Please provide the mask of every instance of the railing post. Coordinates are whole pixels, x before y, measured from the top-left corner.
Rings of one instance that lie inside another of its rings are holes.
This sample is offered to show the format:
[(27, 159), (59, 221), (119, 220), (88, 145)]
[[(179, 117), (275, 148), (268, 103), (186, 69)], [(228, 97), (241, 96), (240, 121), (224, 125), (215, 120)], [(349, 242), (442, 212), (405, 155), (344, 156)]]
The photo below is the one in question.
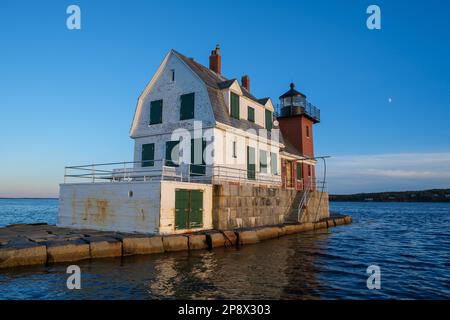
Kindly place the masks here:
[(95, 183), (95, 167), (96, 166), (92, 165), (92, 183)]

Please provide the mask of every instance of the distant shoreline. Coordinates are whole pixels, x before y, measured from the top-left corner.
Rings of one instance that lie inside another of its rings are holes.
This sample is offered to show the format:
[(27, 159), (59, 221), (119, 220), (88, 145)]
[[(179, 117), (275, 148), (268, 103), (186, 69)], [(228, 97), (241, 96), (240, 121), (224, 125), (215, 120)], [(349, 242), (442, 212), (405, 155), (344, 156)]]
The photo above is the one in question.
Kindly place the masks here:
[[(448, 189), (435, 189), (416, 191), (385, 192), (348, 194), (341, 195), (331, 194), (329, 196), (329, 200), (333, 202), (405, 202), (428, 203), (450, 203), (450, 188)], [(0, 197), (0, 200), (60, 200), (56, 197)]]
[(364, 203), (450, 203), (450, 201), (402, 201), (396, 200), (398, 201), (392, 200), (388, 201), (378, 200), (343, 200), (329, 199), (329, 202), (345, 202)]
[(33, 200), (59, 200), (59, 198), (50, 198), (32, 197), (0, 197), (0, 200)]
[(439, 202), (444, 203), (450, 202), (450, 189), (432, 189), (428, 190), (416, 191), (392, 192), (364, 193), (344, 195), (329, 195), (329, 200), (336, 202), (405, 202), (418, 202), (422, 203), (426, 202), (431, 203), (435, 203)]

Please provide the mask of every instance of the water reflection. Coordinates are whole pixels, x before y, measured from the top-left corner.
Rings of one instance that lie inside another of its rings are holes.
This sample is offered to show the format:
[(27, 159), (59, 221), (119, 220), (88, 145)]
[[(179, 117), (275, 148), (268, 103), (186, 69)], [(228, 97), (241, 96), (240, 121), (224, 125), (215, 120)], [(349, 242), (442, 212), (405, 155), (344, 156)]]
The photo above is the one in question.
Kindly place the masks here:
[[(139, 293), (139, 298), (157, 298), (224, 299), (231, 298), (254, 299), (272, 297), (278, 299), (291, 299), (301, 297), (307, 299), (316, 297), (319, 290), (323, 285), (317, 275), (317, 269), (315, 265), (318, 251), (323, 250), (321, 246), (325, 245), (328, 234), (307, 233), (301, 236), (295, 235), (269, 241), (256, 245), (242, 247), (238, 249), (232, 248), (223, 248), (212, 251), (201, 251), (173, 253), (168, 255), (127, 257), (123, 259), (123, 268), (128, 269), (127, 273), (132, 273), (134, 279), (144, 279), (146, 295)], [(127, 281), (132, 283), (131, 279), (121, 279)]]
[[(338, 210), (353, 215), (354, 223), (348, 226), (288, 236), (240, 248), (219, 248), (212, 251), (203, 250), (78, 262), (82, 272), (82, 290), (74, 291), (66, 290), (66, 264), (51, 265), (46, 267), (27, 267), (10, 270), (0, 270), (0, 298), (7, 299), (237, 299), (341, 299), (345, 298), (448, 299), (450, 295), (450, 279), (448, 273), (450, 250), (449, 231), (450, 221), (450, 204), (400, 204), (352, 203), (340, 205)], [(382, 290), (368, 290), (366, 268), (372, 264), (380, 265), (382, 272)]]

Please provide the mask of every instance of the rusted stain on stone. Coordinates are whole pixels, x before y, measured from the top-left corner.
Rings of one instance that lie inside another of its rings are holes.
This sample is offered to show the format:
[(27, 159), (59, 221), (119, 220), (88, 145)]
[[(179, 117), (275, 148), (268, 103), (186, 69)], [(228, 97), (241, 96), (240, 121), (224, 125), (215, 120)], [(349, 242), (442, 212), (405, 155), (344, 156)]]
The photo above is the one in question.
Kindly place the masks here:
[(87, 198), (85, 202), (84, 203), (84, 208), (82, 216), (82, 220), (81, 223), (86, 222), (89, 220), (89, 215), (92, 208), (92, 202), (91, 198)]
[(108, 218), (108, 210), (109, 204), (107, 200), (102, 200), (98, 199), (97, 201), (96, 199), (96, 220), (98, 224), (102, 225), (106, 225)]

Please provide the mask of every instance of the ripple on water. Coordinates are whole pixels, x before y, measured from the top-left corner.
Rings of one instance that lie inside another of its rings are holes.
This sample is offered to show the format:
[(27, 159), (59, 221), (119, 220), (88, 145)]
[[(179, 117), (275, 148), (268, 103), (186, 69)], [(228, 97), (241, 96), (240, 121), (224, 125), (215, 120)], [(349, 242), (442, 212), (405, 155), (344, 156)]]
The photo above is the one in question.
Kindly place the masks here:
[[(65, 265), (54, 265), (46, 267), (27, 267), (16, 270), (0, 270), (0, 298), (7, 299), (231, 299), (425, 299), (450, 299), (449, 259), (450, 251), (450, 204), (376, 203), (331, 203), (331, 210), (353, 215), (353, 225), (288, 236), (237, 249), (224, 247), (213, 251), (199, 251), (149, 255), (79, 262), (82, 272), (82, 291), (67, 291), (65, 286), (67, 277)], [(0, 199), (0, 224), (23, 223), (42, 221), (54, 223), (57, 209), (57, 200), (10, 200)], [(381, 268), (381, 290), (368, 290), (366, 268), (373, 263)]]

